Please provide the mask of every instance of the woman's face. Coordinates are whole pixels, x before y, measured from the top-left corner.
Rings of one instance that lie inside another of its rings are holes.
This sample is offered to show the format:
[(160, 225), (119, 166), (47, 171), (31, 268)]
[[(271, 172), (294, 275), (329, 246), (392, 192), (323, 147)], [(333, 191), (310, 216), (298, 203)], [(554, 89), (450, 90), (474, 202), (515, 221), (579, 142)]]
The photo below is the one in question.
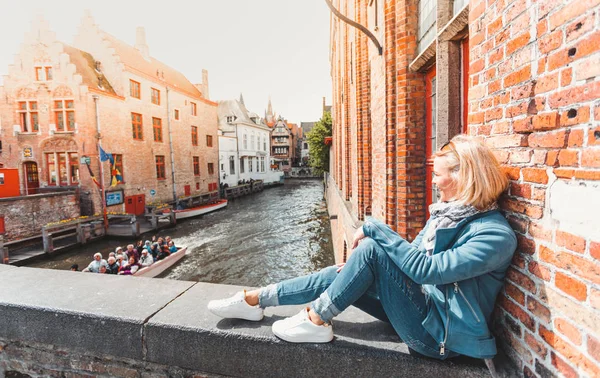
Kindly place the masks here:
[(432, 181), (440, 191), (440, 200), (444, 202), (448, 201), (453, 200), (456, 194), (456, 185), (453, 178), (451, 176), (451, 172), (447, 165), (446, 159), (442, 157), (437, 157), (434, 159), (433, 170), (434, 172)]
[(129, 264), (133, 264), (135, 263), (135, 259), (133, 256), (129, 258)]

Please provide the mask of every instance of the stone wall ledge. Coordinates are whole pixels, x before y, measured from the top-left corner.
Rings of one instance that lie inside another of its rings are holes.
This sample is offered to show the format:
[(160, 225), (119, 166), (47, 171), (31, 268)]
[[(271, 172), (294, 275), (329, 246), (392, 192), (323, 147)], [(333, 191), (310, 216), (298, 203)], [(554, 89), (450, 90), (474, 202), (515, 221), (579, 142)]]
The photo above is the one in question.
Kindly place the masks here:
[[(157, 279), (101, 275), (51, 270), (0, 266), (0, 339), (23, 343), (41, 343), (65, 349), (75, 356), (114, 356), (162, 366), (173, 366), (188, 370), (218, 375), (242, 377), (359, 377), (407, 377), (432, 376), (487, 377), (489, 373), (483, 364), (470, 359), (441, 362), (412, 355), (388, 324), (381, 322), (354, 308), (350, 308), (334, 320), (335, 340), (328, 344), (288, 344), (271, 335), (270, 327), (274, 321), (296, 313), (302, 306), (286, 306), (267, 309), (262, 322), (221, 319), (208, 312), (206, 306), (208, 300), (230, 296), (242, 287)], [(497, 362), (503, 376), (512, 376), (513, 372), (506, 363)]]

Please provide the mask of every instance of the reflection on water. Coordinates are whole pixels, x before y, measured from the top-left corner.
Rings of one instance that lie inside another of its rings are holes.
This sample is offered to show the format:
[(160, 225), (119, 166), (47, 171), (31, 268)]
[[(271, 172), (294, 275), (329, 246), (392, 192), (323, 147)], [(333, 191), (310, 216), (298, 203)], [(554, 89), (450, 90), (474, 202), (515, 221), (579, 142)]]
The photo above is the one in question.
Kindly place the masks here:
[[(174, 279), (254, 286), (259, 286), (313, 272), (334, 263), (333, 248), (321, 180), (287, 180), (285, 185), (231, 201), (227, 208), (198, 218), (182, 221), (174, 228), (162, 231), (161, 235), (171, 235), (178, 245), (187, 245), (192, 252), (162, 277)], [(122, 245), (124, 241), (106, 240), (84, 247), (77, 252), (55, 257), (50, 261), (39, 263), (32, 266), (60, 269), (67, 269), (75, 261), (82, 267), (88, 264), (94, 252), (99, 250), (107, 253), (117, 245)]]

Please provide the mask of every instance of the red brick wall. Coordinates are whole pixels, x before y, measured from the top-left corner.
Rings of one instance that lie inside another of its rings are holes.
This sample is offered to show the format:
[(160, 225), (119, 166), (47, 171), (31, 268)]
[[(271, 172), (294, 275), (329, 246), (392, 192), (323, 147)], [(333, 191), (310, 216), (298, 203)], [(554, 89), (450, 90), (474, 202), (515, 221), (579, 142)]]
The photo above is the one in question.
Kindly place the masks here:
[[(496, 311), (497, 329), (512, 358), (519, 363), (525, 376), (600, 376), (600, 263), (599, 222), (586, 213), (586, 200), (592, 210), (600, 197), (600, 141), (598, 135), (600, 120), (600, 29), (598, 22), (600, 1), (558, 0), (522, 1), (496, 1), (472, 0), (470, 4), (470, 54), (469, 130), (471, 134), (484, 136), (488, 145), (493, 148), (511, 180), (510, 189), (501, 204), (518, 236), (519, 245)], [(573, 218), (562, 217), (570, 206), (578, 212)], [(578, 198), (578, 193), (587, 193), (589, 198)], [(577, 223), (577, 217), (591, 221)]]

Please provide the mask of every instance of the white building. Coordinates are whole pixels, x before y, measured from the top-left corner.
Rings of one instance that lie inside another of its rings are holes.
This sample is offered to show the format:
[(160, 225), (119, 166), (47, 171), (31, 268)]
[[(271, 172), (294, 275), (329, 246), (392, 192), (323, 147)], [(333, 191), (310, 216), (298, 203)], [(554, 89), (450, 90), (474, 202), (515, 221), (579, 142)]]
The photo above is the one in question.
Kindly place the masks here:
[(243, 101), (244, 97), (240, 96), (240, 100), (227, 100), (218, 102), (219, 136), (219, 170), (221, 183), (233, 186), (244, 180), (262, 180), (266, 183), (279, 182), (283, 176), (283, 172), (270, 170), (271, 130), (258, 115), (247, 110)]

